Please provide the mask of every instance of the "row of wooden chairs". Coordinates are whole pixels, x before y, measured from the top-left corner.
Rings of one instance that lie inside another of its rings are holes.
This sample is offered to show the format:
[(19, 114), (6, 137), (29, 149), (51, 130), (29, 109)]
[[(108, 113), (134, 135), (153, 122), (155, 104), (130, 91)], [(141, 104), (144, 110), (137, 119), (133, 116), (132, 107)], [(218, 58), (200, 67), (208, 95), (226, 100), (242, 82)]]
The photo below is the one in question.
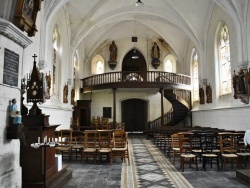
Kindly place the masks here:
[(119, 156), (123, 161), (127, 158), (129, 164), (128, 141), (128, 134), (123, 130), (87, 130), (83, 132), (81, 131), (73, 131), (69, 129), (65, 130), (63, 129), (58, 132), (58, 138), (60, 145), (56, 148), (56, 152), (62, 154), (63, 156), (67, 155), (69, 160), (71, 160), (73, 155), (75, 155), (76, 159), (79, 154), (81, 157), (81, 161), (88, 160), (91, 156), (96, 164), (96, 158), (98, 155), (101, 162), (104, 155), (109, 160), (111, 165), (113, 160)]
[(116, 159), (118, 157), (125, 161), (126, 157), (128, 160), (128, 164), (130, 164), (128, 146), (128, 133), (123, 130), (117, 130), (113, 132), (111, 131), (102, 130), (98, 131), (85, 131), (84, 133), (85, 141), (82, 161), (86, 160), (90, 157), (93, 157), (95, 164), (97, 156), (99, 156), (99, 161), (102, 161), (104, 155), (112, 165), (112, 161)]
[(193, 161), (197, 164), (197, 156), (200, 156), (200, 162), (203, 158), (203, 169), (206, 170), (206, 165), (209, 160), (212, 168), (213, 160), (214, 160), (218, 167), (218, 170), (220, 170), (219, 163), (219, 159), (221, 159), (221, 168), (224, 169), (227, 161), (230, 161), (232, 165), (234, 160), (237, 161), (237, 166), (244, 164), (246, 165), (246, 160), (250, 155), (250, 154), (247, 150), (243, 140), (244, 136), (244, 132), (221, 132), (217, 130), (209, 129), (205, 131), (203, 130), (194, 130), (186, 132), (179, 132), (171, 134), (170, 138), (165, 134), (161, 134), (157, 131), (157, 138), (154, 138), (154, 143), (161, 149), (165, 152), (168, 144), (170, 147), (168, 155), (171, 159), (170, 151), (172, 152), (173, 158), (173, 162), (175, 165), (175, 159), (178, 155), (180, 158), (180, 166), (184, 171), (184, 166), (185, 160), (189, 160), (189, 164)]

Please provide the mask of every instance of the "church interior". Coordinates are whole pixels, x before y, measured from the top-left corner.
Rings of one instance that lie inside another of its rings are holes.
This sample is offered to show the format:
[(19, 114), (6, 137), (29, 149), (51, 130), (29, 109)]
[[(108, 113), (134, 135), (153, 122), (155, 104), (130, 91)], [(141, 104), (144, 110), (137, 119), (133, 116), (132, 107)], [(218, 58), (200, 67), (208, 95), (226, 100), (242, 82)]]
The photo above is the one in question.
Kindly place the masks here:
[[(105, 0), (0, 0), (0, 118), (2, 119), (0, 127), (0, 187), (163, 187), (221, 187), (225, 183), (233, 187), (249, 187), (250, 166), (248, 158), (250, 154), (250, 107), (249, 103), (250, 87), (250, 67), (249, 63), (250, 49), (250, 0), (244, 0), (160, 0)], [(106, 175), (96, 176), (99, 171), (109, 175), (112, 179), (108, 182)], [(186, 160), (189, 160), (191, 168), (187, 168)], [(116, 134), (121, 136), (120, 140), (116, 142)], [(209, 182), (204, 180), (204, 175), (210, 178)], [(212, 182), (211, 177), (220, 180)], [(117, 144), (123, 140), (123, 144)]]

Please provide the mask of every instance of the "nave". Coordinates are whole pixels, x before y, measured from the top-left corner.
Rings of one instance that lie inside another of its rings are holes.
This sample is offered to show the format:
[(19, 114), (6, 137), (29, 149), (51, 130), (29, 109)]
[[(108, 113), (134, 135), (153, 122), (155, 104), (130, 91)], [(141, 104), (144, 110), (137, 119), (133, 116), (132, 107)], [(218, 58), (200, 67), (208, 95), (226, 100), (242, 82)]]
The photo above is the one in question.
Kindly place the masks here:
[(163, 154), (153, 145), (153, 141), (146, 139), (144, 135), (136, 134), (129, 134), (130, 167), (127, 162), (122, 164), (122, 161), (117, 159), (111, 166), (108, 162), (102, 161), (101, 165), (100, 163), (95, 164), (90, 160), (82, 165), (80, 161), (73, 160), (70, 162), (64, 159), (63, 164), (68, 165), (68, 169), (73, 170), (73, 178), (65, 184), (64, 188), (135, 188), (139, 187), (148, 188), (179, 187), (183, 188), (187, 187), (189, 188), (193, 187), (196, 188), (200, 187), (207, 188), (224, 187), (225, 185), (230, 188), (245, 188), (250, 187), (236, 178), (236, 167), (232, 168), (231, 167), (227, 168), (223, 171), (218, 171), (215, 164), (212, 169), (208, 166), (206, 172), (202, 168), (202, 163), (198, 161), (198, 172), (193, 165), (190, 169), (186, 165), (184, 173), (181, 170), (179, 160), (176, 161), (174, 166), (172, 157), (171, 160)]

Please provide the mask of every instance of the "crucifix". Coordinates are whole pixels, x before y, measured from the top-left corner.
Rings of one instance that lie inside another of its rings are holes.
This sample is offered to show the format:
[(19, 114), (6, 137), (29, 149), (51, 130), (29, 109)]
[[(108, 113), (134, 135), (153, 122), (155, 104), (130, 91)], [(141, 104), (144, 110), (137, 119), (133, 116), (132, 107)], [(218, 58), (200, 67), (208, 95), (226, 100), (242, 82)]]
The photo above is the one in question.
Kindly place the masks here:
[(35, 53), (32, 57), (34, 58), (34, 62), (35, 60), (35, 59), (37, 56)]

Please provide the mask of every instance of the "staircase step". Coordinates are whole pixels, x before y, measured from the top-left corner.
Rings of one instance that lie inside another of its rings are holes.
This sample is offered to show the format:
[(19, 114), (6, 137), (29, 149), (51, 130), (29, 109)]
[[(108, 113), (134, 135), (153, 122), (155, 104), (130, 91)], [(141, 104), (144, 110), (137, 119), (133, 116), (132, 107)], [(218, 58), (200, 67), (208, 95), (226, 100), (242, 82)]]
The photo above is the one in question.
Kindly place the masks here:
[(239, 169), (241, 170), (237, 170), (236, 173), (236, 178), (237, 178), (244, 182), (248, 184), (250, 184), (250, 170), (248, 169)]

